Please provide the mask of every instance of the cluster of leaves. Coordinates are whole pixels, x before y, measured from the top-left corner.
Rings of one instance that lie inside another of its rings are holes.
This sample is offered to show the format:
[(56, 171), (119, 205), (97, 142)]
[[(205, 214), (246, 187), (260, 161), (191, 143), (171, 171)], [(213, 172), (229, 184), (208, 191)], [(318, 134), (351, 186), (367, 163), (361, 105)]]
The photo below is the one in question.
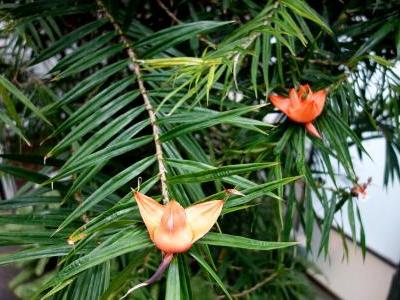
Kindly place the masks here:
[[(327, 250), (334, 216), (346, 203), (354, 240), (358, 236), (365, 249), (365, 240), (359, 211), (350, 189), (356, 178), (348, 146), (355, 145), (363, 153), (362, 140), (383, 137), (387, 141), (386, 183), (399, 176), (398, 152), (400, 148), (398, 99), (400, 79), (392, 66), (400, 54), (399, 14), (396, 1), (360, 1), (320, 3), (314, 7), (301, 0), (262, 1), (180, 2), (171, 7), (160, 1), (109, 1), (37, 0), (0, 4), (1, 38), (0, 115), (3, 153), (0, 171), (20, 179), (20, 188), (13, 198), (0, 202), (0, 246), (16, 245), (24, 248), (15, 253), (0, 256), (0, 264), (19, 262), (32, 266), (16, 279), (19, 297), (47, 299), (118, 299), (132, 285), (144, 281), (157, 267), (160, 257), (149, 240), (130, 190), (140, 181), (140, 191), (156, 197), (160, 195), (159, 174), (152, 127), (133, 68), (138, 65), (157, 119), (166, 167), (169, 194), (185, 206), (208, 199), (226, 199), (219, 228), (222, 233), (209, 233), (188, 253), (175, 258), (168, 271), (167, 280), (134, 293), (134, 299), (188, 299), (224, 298), (270, 295), (271, 300), (309, 297), (310, 291), (303, 273), (310, 265), (296, 254), (295, 248), (281, 249), (293, 245), (294, 231), (298, 223), (303, 227), (310, 250), (315, 224), (323, 233), (319, 252)], [(264, 116), (275, 116), (272, 105), (266, 105), (266, 97), (272, 90), (286, 94), (289, 88), (306, 81), (315, 89), (329, 88), (327, 106), (315, 124), (324, 136), (323, 140), (307, 137), (303, 127), (287, 120), (270, 124), (263, 121)], [(338, 171), (348, 177), (349, 187), (338, 186)], [(325, 219), (318, 218), (314, 201), (321, 202)], [(244, 195), (230, 195), (224, 188), (235, 188)], [(203, 290), (212, 283), (217, 287), (206, 295)], [(327, 176), (333, 183), (333, 187), (323, 183)], [(128, 51), (136, 52), (137, 60), (133, 61)], [(356, 234), (356, 219), (360, 226), (360, 233)]]

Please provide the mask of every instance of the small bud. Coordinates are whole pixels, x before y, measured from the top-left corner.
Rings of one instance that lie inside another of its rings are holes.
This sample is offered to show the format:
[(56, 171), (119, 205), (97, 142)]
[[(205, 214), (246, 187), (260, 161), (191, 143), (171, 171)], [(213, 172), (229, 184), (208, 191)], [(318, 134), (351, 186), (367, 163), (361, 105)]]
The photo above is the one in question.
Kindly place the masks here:
[(230, 196), (232, 195), (245, 196), (244, 194), (236, 189), (232, 188), (234, 189), (226, 189), (224, 190), (227, 195)]

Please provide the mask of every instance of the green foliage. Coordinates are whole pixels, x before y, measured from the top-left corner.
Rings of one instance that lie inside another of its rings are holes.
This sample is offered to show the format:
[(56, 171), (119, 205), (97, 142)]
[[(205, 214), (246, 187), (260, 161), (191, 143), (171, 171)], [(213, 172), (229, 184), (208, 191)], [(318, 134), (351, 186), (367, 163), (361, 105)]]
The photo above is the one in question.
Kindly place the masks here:
[[(399, 153), (400, 149), (399, 108), (400, 79), (398, 75), (400, 16), (396, 1), (313, 2), (300, 0), (262, 1), (176, 2), (172, 7), (160, 1), (108, 1), (36, 0), (0, 4), (1, 29), (0, 68), (0, 135), (0, 176), (17, 178), (19, 189), (12, 198), (0, 202), (0, 246), (21, 246), (18, 252), (0, 255), (0, 265), (18, 263), (25, 269), (12, 285), (22, 299), (120, 299), (130, 287), (147, 280), (160, 263), (160, 254), (149, 239), (131, 192), (133, 188), (161, 200), (159, 156), (154, 143), (161, 143), (169, 196), (185, 206), (212, 199), (225, 199), (225, 205), (217, 226), (219, 233), (210, 232), (186, 253), (175, 256), (163, 279), (128, 296), (133, 299), (205, 299), (246, 297), (251, 299), (309, 299), (312, 295), (304, 271), (312, 267), (298, 252), (296, 228), (301, 227), (305, 233), (307, 250), (311, 249), (314, 228), (321, 230), (320, 253), (327, 254), (330, 228), (337, 225), (334, 217), (346, 207), (353, 240), (360, 242), (365, 255), (365, 235), (357, 199), (350, 189), (358, 183), (349, 148), (356, 147), (363, 158), (369, 158), (361, 143), (367, 139), (384, 138), (386, 143), (385, 185), (400, 178)], [(307, 134), (302, 126), (276, 114), (267, 97), (272, 91), (286, 96), (291, 88), (308, 82), (313, 90), (328, 89), (328, 98), (323, 112), (314, 123), (323, 136), (322, 141)], [(266, 115), (276, 117), (272, 125), (262, 120)], [(159, 129), (159, 138), (154, 135), (154, 127)], [(152, 109), (144, 101), (147, 95)]]

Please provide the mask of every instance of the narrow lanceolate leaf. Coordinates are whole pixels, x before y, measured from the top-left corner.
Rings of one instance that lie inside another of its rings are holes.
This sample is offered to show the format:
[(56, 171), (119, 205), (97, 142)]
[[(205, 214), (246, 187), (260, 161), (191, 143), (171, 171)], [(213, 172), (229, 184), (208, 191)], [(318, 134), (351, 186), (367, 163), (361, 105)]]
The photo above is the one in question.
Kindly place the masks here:
[(123, 50), (123, 45), (112, 45), (106, 48), (101, 49), (98, 51), (89, 54), (84, 57), (71, 65), (66, 69), (57, 75), (55, 79), (59, 80), (59, 79), (68, 77), (83, 71), (97, 64), (98, 64)]
[(363, 44), (361, 46), (354, 55), (353, 58), (355, 61), (362, 55), (368, 52), (372, 47), (378, 43), (384, 38), (392, 31), (396, 28), (394, 24), (396, 22), (392, 22), (388, 21), (389, 22), (385, 22), (383, 26), (373, 34), (372, 35), (368, 37), (367, 41)]
[[(125, 153), (122, 151), (128, 151), (126, 145), (119, 142), (123, 140), (128, 140), (128, 141), (144, 128), (149, 123), (147, 119), (142, 121), (137, 123), (132, 126), (125, 131), (121, 132), (119, 136), (109, 143), (109, 146), (104, 149), (98, 151), (90, 156), (90, 161), (97, 160), (97, 164), (95, 164), (91, 169), (90, 167), (82, 170), (78, 177), (74, 182), (71, 188), (69, 189), (65, 198), (66, 199), (70, 198), (73, 194), (87, 183), (91, 179), (96, 176), (99, 171), (106, 165), (111, 158), (120, 154)], [(118, 144), (122, 148), (119, 148), (115, 145)], [(145, 141), (138, 141), (140, 145), (140, 143)], [(137, 145), (133, 147), (137, 148)]]
[(13, 209), (30, 206), (48, 204), (55, 204), (60, 202), (60, 197), (58, 196), (51, 196), (35, 195), (31, 195), (33, 196), (25, 195), (27, 196), (22, 196), (13, 198), (5, 201), (1, 201), (0, 204), (0, 210), (4, 210)]
[[(47, 245), (64, 244), (67, 237), (64, 233), (56, 235), (52, 237), (52, 233), (49, 229), (48, 231), (43, 230), (29, 231), (26, 230), (22, 231), (18, 231), (0, 232), (0, 246), (8, 245), (6, 246), (17, 245), (24, 245), (34, 244)], [(29, 225), (29, 222), (25, 223), (23, 218), (29, 221), (30, 217), (25, 215), (15, 215), (13, 216), (8, 216), (12, 219), (13, 217), (21, 217), (19, 225)], [(6, 220), (4, 218), (0, 218), (0, 223), (4, 224)], [(50, 224), (52, 220), (52, 216), (50, 216)], [(9, 224), (13, 224), (12, 220)]]
[[(166, 159), (169, 165), (175, 168), (192, 172), (204, 170), (212, 170), (217, 168), (208, 164), (190, 160), (176, 159)], [(257, 184), (243, 177), (236, 175), (232, 175), (234, 176), (223, 177), (222, 180), (230, 184), (237, 186), (241, 188), (248, 188), (257, 186)]]
[(58, 174), (43, 184), (45, 184), (56, 181), (60, 179), (75, 173), (85, 168), (100, 164), (112, 158), (138, 148), (148, 143), (153, 140), (153, 136), (145, 136), (134, 139), (117, 143), (100, 150), (78, 160), (74, 161), (65, 168), (62, 168)]
[(1, 111), (0, 112), (0, 124), (2, 123), (9, 127), (12, 131), (16, 134), (29, 146), (31, 146), (31, 144), (27, 138), (19, 128), (15, 125), (14, 121), (9, 118), (6, 114)]
[(290, 8), (294, 13), (304, 17), (314, 22), (330, 34), (333, 34), (332, 31), (326, 23), (313, 8), (310, 7), (305, 1), (293, 0), (282, 0), (279, 2)]
[(86, 56), (88, 51), (94, 51), (103, 46), (107, 43), (109, 43), (112, 38), (116, 36), (114, 32), (108, 32), (84, 44), (73, 52), (67, 55), (63, 58), (59, 60), (57, 64), (50, 70), (51, 73), (55, 73), (66, 69), (70, 65), (74, 63), (78, 60)]
[(226, 22), (208, 21), (200, 21), (198, 22), (188, 23), (186, 24), (174, 26), (167, 28), (152, 34), (135, 43), (135, 48), (142, 48), (146, 49), (142, 57), (150, 57), (157, 53), (168, 49), (177, 44), (196, 36), (199, 33), (215, 29), (222, 26), (232, 23), (231, 21)]
[(104, 89), (99, 93), (84, 104), (78, 109), (71, 114), (71, 116), (55, 129), (51, 135), (47, 139), (51, 138), (65, 131), (66, 129), (78, 124), (94, 113), (96, 111), (103, 105), (107, 103), (117, 95), (123, 91), (132, 83), (134, 78), (129, 76), (115, 83)]
[[(108, 287), (110, 274), (110, 261), (106, 261), (105, 263), (100, 264), (81, 273), (76, 280), (76, 284), (74, 289), (73, 294), (69, 300), (92, 299), (101, 299), (101, 297), (104, 292)], [(88, 283), (91, 283), (91, 288), (87, 288)], [(55, 291), (57, 286), (52, 289), (52, 291)], [(69, 280), (65, 281), (68, 282)], [(49, 295), (50, 293), (46, 294)]]
[[(12, 160), (18, 162), (33, 164), (38, 165), (44, 165), (43, 157), (42, 155), (24, 154), (12, 154), (6, 153), (8, 154), (0, 154), (0, 158), (1, 157), (8, 160)], [(47, 162), (46, 160), (46, 165), (50, 166), (54, 166), (61, 167), (64, 162), (64, 160), (50, 158)]]
[(66, 35), (49, 47), (39, 54), (30, 64), (32, 65), (36, 64), (53, 56), (70, 45), (75, 41), (80, 39), (90, 33), (94, 31), (107, 22), (104, 18), (87, 24), (77, 29)]
[(50, 122), (38, 108), (32, 103), (30, 99), (29, 99), (16, 87), (8, 80), (4, 77), (5, 76), (0, 75), (0, 85), (21, 102), (28, 108), (38, 117), (45, 122), (50, 125), (52, 125)]
[(64, 167), (68, 165), (77, 160), (84, 158), (119, 133), (141, 113), (141, 109), (134, 108), (119, 116), (111, 118), (112, 120), (102, 128), (96, 132), (79, 147), (71, 156), (65, 164)]
[(161, 136), (160, 140), (164, 142), (171, 139), (176, 137), (196, 130), (200, 130), (209, 127), (219, 124), (224, 123), (228, 123), (233, 121), (232, 118), (258, 109), (265, 106), (263, 103), (262, 105), (258, 105), (241, 108), (219, 113), (211, 116), (206, 115), (202, 118), (195, 121), (190, 124), (183, 124), (176, 127), (170, 130)]
[(0, 164), (0, 172), (4, 172), (11, 175), (16, 176), (14, 177), (25, 179), (32, 182), (37, 183), (41, 183), (48, 179), (48, 176), (32, 171), (17, 167), (10, 166), (5, 164)]
[(150, 156), (141, 160), (129, 167), (119, 173), (106, 182), (100, 187), (69, 215), (65, 220), (59, 227), (57, 231), (61, 230), (71, 222), (80, 216), (92, 207), (109, 195), (118, 189), (127, 184), (134, 178), (139, 175), (151, 165), (155, 160), (154, 156)]
[[(216, 116), (221, 112), (210, 109), (194, 107), (192, 111), (182, 110), (170, 116), (158, 119), (159, 124), (182, 123), (193, 123), (193, 120), (199, 120), (204, 119), (205, 116)], [(246, 128), (253, 130), (256, 130), (256, 127), (273, 127), (273, 125), (251, 118), (236, 116), (227, 121), (226, 123), (239, 127)], [(172, 108), (166, 105), (165, 105), (166, 114)], [(262, 130), (260, 133), (264, 133)]]
[(42, 111), (47, 112), (53, 112), (65, 105), (78, 99), (78, 98), (92, 90), (96, 86), (108, 79), (111, 76), (120, 71), (128, 66), (129, 62), (128, 60), (121, 60), (123, 61), (118, 61), (112, 64), (108, 65), (97, 72), (84, 79), (68, 92), (58, 101), (47, 106), (42, 109)]
[(230, 247), (253, 250), (265, 250), (263, 251), (278, 249), (293, 246), (299, 244), (296, 242), (276, 242), (262, 241), (243, 237), (226, 234), (209, 232), (206, 236), (199, 240), (199, 243), (203, 243), (209, 245), (219, 246)]
[(165, 299), (168, 300), (177, 300), (181, 299), (180, 288), (180, 281), (179, 274), (178, 261), (176, 257), (175, 257), (171, 263), (168, 269), (167, 279), (166, 286), (166, 292)]
[(334, 196), (333, 195), (330, 201), (331, 202), (330, 207), (326, 210), (325, 211), (324, 221), (321, 234), (322, 234), (321, 239), (320, 245), (318, 253), (319, 254), (321, 253), (324, 248), (325, 250), (325, 255), (327, 255), (329, 239), (331, 230), (332, 223), (334, 218), (336, 205), (336, 197)]
[(20, 118), (16, 108), (14, 102), (11, 98), (9, 93), (4, 87), (0, 85), (0, 96), (6, 110), (6, 113), (3, 113), (9, 116), (14, 122), (15, 120), (15, 126), (18, 126), (20, 129), (22, 126), (22, 122)]
[(200, 265), (212, 278), (220, 287), (223, 291), (227, 297), (227, 298), (232, 300), (233, 299), (228, 291), (222, 281), (218, 275), (208, 263), (196, 252), (192, 250), (191, 249), (190, 254)]
[(9, 254), (4, 254), (0, 255), (0, 265), (1, 265), (23, 261), (27, 261), (47, 257), (63, 256), (67, 254), (72, 248), (72, 247), (66, 244), (64, 245), (54, 245), (28, 249), (20, 251), (15, 253)]
[(273, 162), (269, 162), (267, 163), (255, 163), (235, 165), (230, 166), (218, 167), (214, 169), (197, 172), (188, 174), (174, 176), (168, 178), (168, 183), (173, 184), (180, 183), (189, 183), (198, 182), (196, 183), (211, 181), (221, 178), (238, 174), (246, 173), (258, 170), (272, 167), (277, 165), (279, 163)]
[[(104, 106), (87, 118), (75, 128), (58, 143), (46, 156), (47, 157), (53, 156), (59, 153), (74, 142), (78, 140), (86, 134), (110, 118), (120, 110), (133, 101), (137, 98), (137, 92), (132, 92), (121, 96), (113, 101)], [(140, 106), (139, 107), (135, 107), (130, 110), (130, 114), (132, 118), (137, 116), (145, 109)]]
[(281, 186), (289, 183), (299, 179), (302, 176), (296, 176), (294, 177), (290, 177), (265, 183), (265, 184), (258, 185), (241, 191), (245, 196), (233, 196), (224, 204), (224, 209), (226, 209), (241, 205), (246, 204), (255, 199), (259, 198), (263, 196), (269, 196), (268, 193), (279, 188)]
[(83, 271), (110, 260), (111, 259), (130, 252), (151, 247), (153, 245), (148, 238), (147, 232), (136, 229), (129, 229), (119, 233), (105, 241), (93, 250), (85, 255), (75, 260), (57, 273), (44, 287), (44, 288), (53, 286), (62, 282)]

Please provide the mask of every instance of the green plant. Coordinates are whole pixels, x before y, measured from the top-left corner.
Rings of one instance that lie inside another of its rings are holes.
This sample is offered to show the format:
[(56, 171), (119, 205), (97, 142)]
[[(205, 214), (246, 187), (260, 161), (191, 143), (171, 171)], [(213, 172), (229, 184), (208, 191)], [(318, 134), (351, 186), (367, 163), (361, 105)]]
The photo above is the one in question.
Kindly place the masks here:
[[(18, 191), (12, 199), (0, 202), (0, 246), (18, 245), (21, 251), (0, 256), (0, 264), (22, 262), (26, 271), (13, 283), (20, 297), (44, 299), (119, 299), (131, 286), (147, 280), (158, 266), (160, 256), (149, 239), (132, 196), (131, 187), (161, 200), (176, 199), (185, 207), (202, 200), (225, 199), (222, 217), (218, 224), (219, 233), (212, 232), (197, 242), (188, 253), (176, 256), (168, 269), (166, 279), (129, 295), (134, 299), (204, 299), (248, 297), (254, 299), (308, 299), (311, 293), (304, 271), (310, 267), (293, 246), (294, 229), (299, 223), (304, 229), (309, 250), (315, 223), (323, 230), (320, 251), (326, 254), (333, 217), (347, 204), (353, 239), (358, 236), (365, 250), (365, 237), (355, 195), (351, 190), (357, 179), (348, 147), (354, 145), (364, 157), (363, 139), (386, 138), (387, 152), (385, 178), (387, 184), (400, 175), (398, 160), (399, 142), (399, 79), (394, 67), (399, 55), (399, 14), (396, 1), (363, 1), (310, 3), (301, 0), (262, 1), (181, 1), (170, 5), (160, 1), (111, 1), (35, 0), (0, 4), (1, 30), (0, 122), (4, 152), (0, 171), (20, 179)], [(328, 98), (323, 112), (314, 123), (324, 138), (319, 139), (306, 134), (303, 126), (287, 120), (270, 124), (261, 120), (275, 110), (266, 97), (273, 91), (286, 95), (289, 89), (306, 82), (315, 90), (328, 89)], [(338, 185), (335, 161), (348, 180), (348, 186)], [(313, 198), (321, 203), (325, 218), (321, 221), (316, 215)], [(333, 188), (324, 183), (325, 175), (333, 181)], [(360, 232), (356, 234), (356, 223), (360, 225)]]

